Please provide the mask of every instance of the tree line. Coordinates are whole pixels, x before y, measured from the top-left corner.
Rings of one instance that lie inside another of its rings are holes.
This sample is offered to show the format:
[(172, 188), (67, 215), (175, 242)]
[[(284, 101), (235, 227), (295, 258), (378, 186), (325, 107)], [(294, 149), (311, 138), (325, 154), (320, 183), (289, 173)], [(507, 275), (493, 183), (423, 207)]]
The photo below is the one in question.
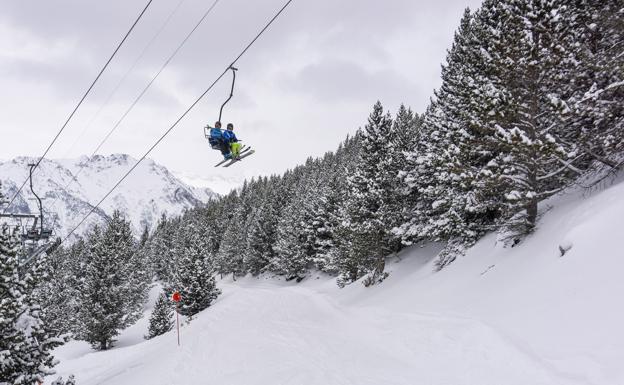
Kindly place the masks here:
[[(178, 218), (162, 221), (149, 243), (158, 245), (152, 255), (160, 265), (173, 260), (163, 245), (192, 235), (204, 239), (211, 246), (203, 253), (219, 274), (237, 276), (267, 272), (283, 275), (288, 279), (302, 279), (311, 268), (338, 275), (338, 283), (344, 285), (364, 277), (366, 285), (383, 279), (385, 256), (415, 242), (436, 241), (446, 245), (436, 259), (437, 268), (445, 267), (488, 232), (497, 232), (501, 242), (514, 247), (535, 230), (539, 216), (539, 203), (571, 186), (615, 174), (622, 168), (624, 139), (624, 8), (618, 1), (508, 0), (486, 0), (475, 13), (466, 9), (442, 69), (442, 86), (436, 90), (426, 111), (421, 116), (402, 105), (393, 117), (379, 102), (375, 104), (366, 125), (334, 151), (278, 176), (264, 177), (246, 182), (242, 188)], [(159, 275), (167, 280), (166, 269)]]

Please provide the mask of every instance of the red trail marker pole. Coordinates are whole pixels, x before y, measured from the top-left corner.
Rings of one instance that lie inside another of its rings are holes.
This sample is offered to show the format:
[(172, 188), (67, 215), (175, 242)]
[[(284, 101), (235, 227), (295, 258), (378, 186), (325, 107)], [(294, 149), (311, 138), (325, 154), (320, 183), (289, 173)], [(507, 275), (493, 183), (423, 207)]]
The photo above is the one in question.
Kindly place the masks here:
[(179, 315), (179, 303), (181, 300), (181, 296), (179, 292), (175, 291), (172, 296), (172, 300), (176, 303), (176, 316), (177, 336), (177, 341), (179, 347), (180, 345), (180, 336)]
[(176, 307), (176, 314), (177, 332), (177, 341), (179, 347), (180, 345), (180, 336), (179, 319), (179, 310), (177, 305)]

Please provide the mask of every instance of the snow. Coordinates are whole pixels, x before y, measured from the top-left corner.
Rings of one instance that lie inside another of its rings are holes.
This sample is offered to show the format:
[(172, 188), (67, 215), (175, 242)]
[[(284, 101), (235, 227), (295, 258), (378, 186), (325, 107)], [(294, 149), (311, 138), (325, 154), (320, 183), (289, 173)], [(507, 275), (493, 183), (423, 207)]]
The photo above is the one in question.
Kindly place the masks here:
[[(107, 156), (96, 155), (90, 160), (85, 156), (77, 159), (43, 160), (35, 172), (33, 178), (35, 190), (42, 199), (47, 217), (46, 226), (54, 226), (57, 235), (64, 235), (74, 227), (108, 191), (135, 163), (136, 159), (124, 154), (115, 154)], [(114, 210), (121, 210), (132, 223), (135, 234), (140, 235), (144, 226), (154, 228), (162, 213), (175, 215), (202, 202), (206, 202), (216, 196), (209, 188), (190, 187), (176, 177), (164, 167), (147, 158), (136, 168), (131, 176), (124, 181), (90, 218), (78, 233), (88, 229), (90, 224), (102, 221), (106, 215), (111, 216)], [(28, 175), (28, 163), (35, 159), (21, 157), (0, 164), (0, 180), (4, 194), (11, 197)], [(36, 202), (32, 197), (27, 185), (14, 204), (22, 212), (38, 212)]]
[(513, 190), (505, 195), (505, 199), (513, 201), (514, 200), (519, 200), (521, 197), (521, 193), (515, 190)]
[(222, 195), (226, 195), (233, 190), (243, 186), (244, 179), (238, 176), (224, 176), (220, 175), (202, 176), (197, 174), (172, 170), (171, 172), (181, 181), (195, 189), (208, 189)]
[[(358, 282), (340, 290), (331, 277), (315, 275), (298, 284), (265, 277), (219, 281), (224, 294), (208, 309), (181, 328), (181, 347), (177, 347), (175, 331), (145, 342), (141, 336), (147, 332), (147, 317), (121, 335), (117, 347), (107, 352), (93, 352), (83, 342), (72, 342), (58, 349), (58, 375), (50, 376), (47, 384), (60, 375), (76, 374), (77, 384), (183, 384), (384, 384), (575, 385), (615, 385), (624, 383), (624, 312), (619, 298), (624, 291), (621, 233), (624, 223), (624, 182), (588, 196), (580, 191), (551, 199), (541, 207), (545, 212), (538, 231), (514, 249), (495, 244), (495, 233), (487, 236), (441, 272), (433, 273), (433, 259), (441, 246), (414, 246), (388, 262), (389, 277), (380, 285), (366, 288)], [(559, 248), (567, 248), (563, 257)]]

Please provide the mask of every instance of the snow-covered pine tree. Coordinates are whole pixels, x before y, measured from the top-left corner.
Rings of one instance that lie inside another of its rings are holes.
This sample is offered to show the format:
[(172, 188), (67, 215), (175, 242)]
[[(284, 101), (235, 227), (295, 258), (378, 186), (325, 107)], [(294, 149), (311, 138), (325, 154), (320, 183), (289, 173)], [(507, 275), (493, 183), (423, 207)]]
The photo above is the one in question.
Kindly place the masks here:
[(107, 253), (115, 254), (119, 264), (119, 269), (118, 273), (122, 283), (120, 294), (124, 297), (124, 313), (122, 327), (125, 328), (135, 323), (142, 315), (142, 310), (148, 298), (148, 293), (152, 279), (151, 270), (149, 266), (149, 261), (140, 253), (132, 231), (130, 222), (124, 218), (120, 211), (115, 211), (106, 229), (102, 235), (102, 243), (104, 247), (103, 251)]
[(624, 8), (619, 0), (595, 2), (583, 0), (566, 1), (560, 15), (569, 32), (558, 42), (568, 55), (562, 63), (562, 83), (564, 88), (561, 94), (564, 101), (555, 101), (563, 104), (565, 121), (567, 128), (565, 138), (569, 145), (578, 147), (577, 155), (584, 155), (585, 164), (580, 165), (583, 169), (596, 163), (614, 171), (621, 169), (624, 150)]
[[(319, 270), (330, 273), (337, 272), (332, 255), (332, 250), (336, 248), (338, 244), (336, 236), (336, 230), (339, 224), (337, 213), (342, 202), (346, 185), (340, 171), (344, 166), (338, 163), (336, 153), (326, 153), (314, 177), (318, 181), (314, 184), (315, 196), (310, 205), (310, 214), (311, 220), (304, 224), (307, 228), (307, 233), (311, 236), (312, 261)], [(342, 144), (337, 152), (342, 152)]]
[(80, 237), (75, 242), (66, 248), (62, 246), (53, 251), (49, 258), (50, 276), (43, 284), (38, 287), (38, 291), (41, 298), (41, 303), (44, 310), (43, 315), (45, 325), (52, 335), (58, 336), (68, 334), (77, 339), (83, 339), (84, 330), (80, 315), (82, 310), (81, 298), (84, 286), (85, 270), (89, 263), (90, 255), (84, 238)]
[(145, 225), (139, 241), (139, 247), (142, 248), (146, 245), (150, 237), (149, 229), (147, 225)]
[[(351, 234), (349, 226), (347, 211), (348, 195), (348, 177), (354, 174), (358, 163), (361, 144), (361, 134), (357, 133), (352, 137), (347, 137), (343, 144), (336, 153), (335, 164), (328, 167), (335, 172), (329, 184), (331, 191), (323, 205), (321, 216), (317, 219), (328, 226), (324, 229), (330, 229), (330, 234), (325, 234), (331, 237), (331, 244), (325, 250), (317, 248), (317, 266), (319, 258), (323, 260), (323, 270), (328, 270), (332, 273), (340, 275), (336, 283), (341, 287), (358, 279), (359, 269), (355, 259), (350, 258), (351, 242)], [(323, 242), (324, 238), (319, 238), (316, 243)]]
[[(486, 231), (496, 217), (499, 204), (497, 194), (483, 194), (496, 184), (488, 173), (482, 174), (481, 170), (497, 153), (485, 145), (489, 132), (483, 127), (490, 118), (488, 107), (498, 104), (500, 93), (491, 86), (488, 76), (493, 67), (491, 55), (481, 47), (483, 41), (488, 39), (480, 14), (474, 16), (466, 9), (452, 46), (447, 55), (447, 64), (442, 67), (442, 86), (435, 93), (435, 97), (425, 114), (422, 128), (423, 134), (415, 149), (408, 158), (407, 168), (401, 173), (412, 203), (409, 221), (401, 228), (404, 242), (411, 242), (423, 239), (448, 242), (436, 260), (437, 267), (441, 268), (451, 262)], [(477, 200), (476, 184), (481, 186), (480, 193), (489, 198)]]
[(247, 252), (245, 256), (245, 263), (246, 269), (253, 275), (259, 275), (275, 256), (274, 245), (276, 241), (276, 234), (279, 214), (282, 206), (280, 195), (280, 182), (277, 177), (273, 177), (265, 182), (263, 196), (258, 203), (259, 207), (250, 225), (247, 240)]
[(17, 254), (19, 244), (7, 225), (0, 225), (0, 380), (10, 384), (31, 384), (37, 381), (43, 382), (44, 376), (52, 373), (51, 368), (56, 364), (50, 351), (55, 347), (61, 344), (64, 340), (48, 337), (41, 319), (41, 311), (40, 307), (29, 294), (27, 284), (20, 278)]
[(418, 143), (421, 139), (420, 134), (421, 118), (409, 108), (402, 104), (397, 113), (392, 126), (390, 138), (390, 147), (388, 155), (382, 162), (382, 166), (385, 170), (384, 177), (384, 190), (387, 191), (381, 211), (383, 215), (382, 220), (391, 231), (387, 232), (388, 242), (392, 250), (399, 251), (403, 246), (400, 227), (410, 219), (408, 208), (415, 205), (415, 195), (410, 194), (410, 190), (405, 188), (402, 183), (402, 178), (408, 163), (408, 154), (416, 149)]
[(240, 223), (238, 244), (239, 242), (238, 251), (239, 255), (236, 259), (236, 266), (240, 271), (240, 275), (246, 274), (249, 270), (247, 263), (247, 259), (250, 253), (248, 248), (249, 244), (248, 241), (250, 232), (258, 214), (260, 205), (263, 198), (263, 190), (264, 180), (261, 178), (256, 180), (253, 177), (245, 191), (241, 191), (241, 201), (240, 206), (236, 208), (237, 216)]
[(370, 273), (370, 284), (385, 278), (385, 258), (392, 250), (388, 235), (390, 230), (383, 221), (386, 214), (382, 212), (389, 187), (386, 183), (389, 178), (387, 172), (383, 167), (384, 160), (389, 156), (392, 130), (392, 120), (389, 113), (384, 113), (381, 103), (377, 101), (361, 135), (361, 147), (358, 161), (354, 174), (348, 178), (349, 195), (346, 202), (347, 225), (349, 229), (349, 240), (350, 246), (347, 254), (340, 257), (339, 268), (342, 276), (342, 280), (346, 283), (359, 278), (365, 274)]
[[(285, 276), (287, 280), (293, 279), (302, 280), (312, 263), (312, 242), (310, 229), (305, 226), (311, 219), (311, 204), (314, 192), (310, 185), (309, 175), (304, 167), (297, 167), (292, 174), (293, 180), (290, 189), (292, 196), (280, 215), (276, 231), (275, 256), (270, 262), (270, 270)], [(310, 168), (312, 160), (308, 159), (307, 163)]]
[(174, 231), (176, 227), (177, 220), (168, 219), (164, 213), (163, 213), (155, 230), (152, 236), (147, 243), (145, 247), (150, 260), (151, 267), (156, 277), (162, 281), (167, 281), (171, 279), (171, 273), (170, 268), (173, 264), (174, 255), (173, 248)]
[(200, 232), (193, 228), (194, 223), (187, 223), (184, 227), (179, 229), (175, 242), (176, 246), (175, 264), (172, 274), (172, 280), (166, 284), (167, 293), (178, 291), (181, 295), (182, 299), (179, 306), (180, 314), (191, 316), (209, 307), (222, 291), (216, 287), (215, 274), (212, 257), (207, 253), (206, 240), (201, 237)]
[[(219, 250), (223, 241), (223, 232), (227, 226), (224, 201), (227, 200), (227, 197), (209, 202), (206, 206), (199, 207), (190, 211), (198, 211), (193, 220), (192, 228), (201, 239), (204, 249), (204, 255), (208, 258), (214, 272), (223, 275), (221, 271), (221, 260), (219, 260)], [(177, 231), (183, 231), (186, 225), (182, 223)]]
[(67, 248), (61, 246), (54, 251), (47, 260), (47, 266), (49, 270), (49, 278), (40, 284), (37, 289), (40, 302), (43, 309), (43, 318), (46, 328), (53, 335), (58, 336), (77, 331), (77, 324), (76, 315), (78, 312), (77, 299), (79, 291), (79, 283), (75, 277), (74, 272), (71, 268), (72, 249), (85, 245), (80, 239), (77, 243)]
[(148, 335), (145, 336), (145, 339), (150, 339), (168, 332), (173, 328), (174, 323), (173, 319), (174, 309), (169, 298), (165, 293), (161, 293), (158, 297), (151, 314), (149, 320)]
[(437, 103), (434, 99), (424, 115), (422, 140), (418, 141), (413, 149), (407, 152), (405, 162), (398, 175), (400, 184), (399, 191), (404, 195), (406, 207), (403, 222), (398, 228), (394, 228), (393, 232), (399, 236), (406, 246), (425, 239), (433, 239), (436, 238), (428, 233), (427, 227), (432, 211), (432, 204), (438, 195), (433, 182), (436, 176), (433, 166), (433, 153), (427, 152), (428, 148), (435, 148), (435, 144), (438, 137), (438, 132), (428, 120), (436, 114)]
[(333, 231), (334, 236), (339, 240), (337, 247), (330, 250), (331, 266), (335, 266), (335, 270), (338, 275), (336, 283), (341, 288), (359, 279), (364, 273), (361, 268), (359, 260), (353, 250), (353, 235), (351, 231), (350, 224), (347, 220), (348, 216), (346, 201), (343, 205), (339, 206), (337, 213), (337, 217), (342, 219)]
[(46, 251), (36, 256), (29, 257), (29, 263), (20, 267), (20, 273), (26, 285), (30, 305), (39, 310), (43, 329), (46, 335), (55, 338), (58, 344), (68, 341), (74, 332), (79, 331), (77, 319), (78, 308), (76, 299), (79, 288), (79, 282), (72, 269), (72, 264), (69, 259), (73, 246), (68, 250), (63, 250), (59, 239), (47, 245)]
[(486, 2), (480, 11), (481, 21), (491, 33), (486, 40), (481, 40), (481, 50), (488, 52), (495, 69), (488, 74), (490, 90), (500, 95), (489, 108), (489, 119), (483, 127), (491, 133), (485, 146), (497, 156), (489, 162), (479, 175), (491, 180), (493, 176), (497, 183), (494, 194), (486, 183), (475, 183), (474, 188), (478, 201), (485, 201), (499, 195), (505, 198), (502, 205), (502, 238), (515, 243), (535, 228), (538, 212), (538, 203), (561, 190), (579, 176), (579, 171), (571, 164), (574, 160), (574, 149), (563, 139), (560, 107), (562, 79), (560, 64), (567, 55), (559, 41), (568, 28), (560, 16), (564, 3), (554, 0), (541, 0), (525, 1), (507, 0), (502, 8), (500, 2)]
[(355, 169), (358, 158), (358, 142), (356, 138), (347, 137), (344, 142), (340, 144), (336, 152), (329, 152), (316, 164), (312, 176), (312, 181), (307, 183), (311, 189), (312, 197), (308, 205), (309, 219), (304, 225), (307, 234), (312, 261), (319, 270), (333, 274), (339, 273), (338, 262), (342, 257), (344, 251), (341, 247), (342, 241), (347, 239), (348, 232), (342, 226), (344, 210), (342, 210), (346, 200), (347, 182), (348, 176), (352, 174)]
[(225, 198), (222, 215), (222, 220), (225, 225), (216, 259), (216, 264), (218, 272), (222, 275), (232, 274), (233, 280), (238, 276), (245, 275), (244, 264), (244, 250), (246, 246), (244, 235), (246, 224), (245, 212), (243, 198), (247, 194), (248, 184), (246, 181), (240, 192), (236, 191), (232, 192)]
[(424, 117), (413, 113), (410, 109), (401, 105), (394, 122), (393, 128), (395, 141), (402, 150), (391, 152), (398, 170), (395, 181), (397, 188), (396, 192), (398, 196), (397, 202), (401, 207), (397, 207), (398, 221), (392, 229), (392, 233), (399, 238), (403, 245), (410, 245), (421, 239), (414, 230), (423, 218), (417, 214), (422, 209), (423, 203), (414, 178), (418, 180), (424, 175), (423, 169), (414, 161), (420, 157), (419, 151), (424, 147), (423, 143), (429, 139), (422, 135)]
[(114, 260), (115, 256), (110, 253), (103, 252), (102, 232), (96, 225), (90, 232), (87, 238), (87, 243), (89, 258), (89, 263), (85, 268), (85, 275), (81, 295), (81, 307), (80, 322), (84, 333), (81, 337), (90, 343), (94, 348), (102, 350), (108, 349), (112, 345), (114, 336), (118, 334), (121, 327), (123, 301), (117, 288), (121, 283), (118, 274), (118, 261)]
[(134, 269), (139, 269), (134, 258), (136, 247), (129, 223), (122, 217), (120, 212), (115, 211), (104, 232), (96, 227), (89, 235), (87, 243), (89, 256), (89, 262), (85, 270), (85, 275), (81, 298), (81, 323), (84, 328), (84, 339), (90, 343), (95, 349), (105, 350), (111, 347), (120, 331), (135, 322), (140, 314), (145, 299), (146, 283), (141, 283), (136, 278)]
[(142, 315), (143, 307), (147, 303), (150, 290), (154, 276), (153, 268), (145, 247), (141, 248), (135, 244), (128, 262), (128, 268), (125, 279), (126, 293), (126, 316), (125, 320), (126, 325), (130, 325), (139, 320)]

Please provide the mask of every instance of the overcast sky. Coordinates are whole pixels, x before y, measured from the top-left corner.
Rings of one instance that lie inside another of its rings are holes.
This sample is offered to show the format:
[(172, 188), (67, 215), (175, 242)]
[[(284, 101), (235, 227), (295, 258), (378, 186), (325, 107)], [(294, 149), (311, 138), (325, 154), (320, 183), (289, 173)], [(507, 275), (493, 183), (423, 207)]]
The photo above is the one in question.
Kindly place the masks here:
[[(465, 7), (478, 8), (479, 0), (296, 0), (240, 61), (235, 95), (224, 111), (223, 122), (234, 122), (237, 135), (258, 152), (230, 169), (216, 169), (212, 166), (221, 159), (220, 153), (209, 148), (201, 127), (216, 120), (221, 102), (229, 95), (230, 76), (220, 82), (149, 157), (173, 170), (208, 180), (220, 191), (246, 177), (279, 173), (304, 161), (309, 156), (318, 156), (337, 147), (340, 141), (363, 125), (376, 99), (394, 113), (402, 102), (419, 112), (424, 111), (434, 88), (440, 84), (440, 67)], [(40, 156), (148, 0), (54, 0), (0, 1), (0, 158)], [(139, 158), (225, 68), (282, 5), (284, 0), (219, 0), (216, 7), (102, 149), (101, 154), (127, 153)], [(77, 157), (91, 152), (214, 0), (155, 0), (50, 153), (49, 158)], [(175, 8), (176, 12), (168, 24), (107, 104), (108, 96)]]

